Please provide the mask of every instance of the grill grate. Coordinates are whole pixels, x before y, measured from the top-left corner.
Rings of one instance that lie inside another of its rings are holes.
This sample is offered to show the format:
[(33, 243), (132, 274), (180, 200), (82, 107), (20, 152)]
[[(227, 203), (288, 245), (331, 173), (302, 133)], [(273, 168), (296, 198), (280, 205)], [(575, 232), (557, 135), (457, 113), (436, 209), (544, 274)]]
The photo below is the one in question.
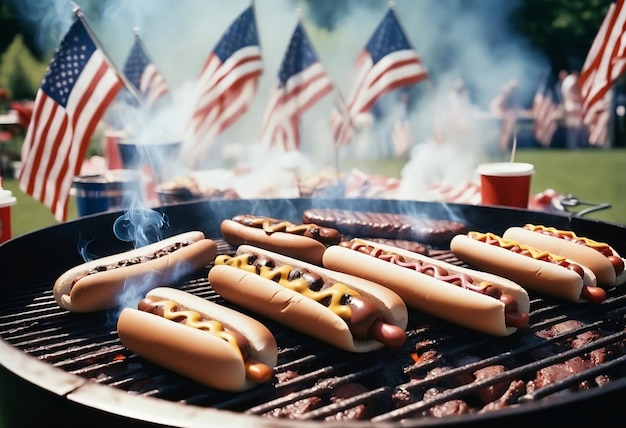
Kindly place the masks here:
[[(259, 386), (251, 390), (235, 394), (211, 390), (154, 365), (127, 351), (118, 339), (115, 329), (115, 313), (72, 314), (60, 309), (55, 302), (51, 291), (55, 277), (25, 285), (0, 302), (0, 335), (4, 341), (28, 354), (67, 372), (130, 393), (154, 397), (178, 403), (226, 410), (264, 417), (290, 417), (307, 420), (324, 420), (360, 407), (366, 410), (358, 416), (373, 422), (381, 422), (427, 418), (429, 413), (459, 399), (476, 413), (487, 405), (478, 398), (484, 390), (517, 384), (526, 386), (536, 380), (538, 371), (579, 358), (586, 362), (594, 352), (606, 360), (600, 364), (584, 366), (580, 372), (558, 379), (546, 386), (530, 392), (526, 387), (495, 408), (534, 402), (567, 391), (597, 387), (626, 375), (624, 348), (626, 343), (624, 324), (626, 289), (612, 290), (603, 305), (573, 304), (531, 294), (530, 330), (504, 338), (494, 338), (458, 328), (415, 311), (409, 311), (408, 340), (401, 349), (385, 349), (367, 354), (350, 354), (316, 341), (266, 319), (260, 318), (275, 335), (280, 348), (276, 374), (282, 381)], [(180, 283), (177, 287), (207, 299), (227, 305), (211, 288), (205, 271)], [(504, 369), (484, 379), (474, 380), (473, 372), (501, 364)], [(331, 398), (341, 387), (359, 386), (351, 395), (337, 401)], [(568, 322), (571, 327), (551, 336), (544, 336), (541, 332)], [(461, 265), (448, 250), (433, 254), (437, 258)], [(220, 253), (232, 253), (233, 249), (222, 240), (216, 239)], [(587, 343), (571, 347), (578, 337), (589, 336)]]

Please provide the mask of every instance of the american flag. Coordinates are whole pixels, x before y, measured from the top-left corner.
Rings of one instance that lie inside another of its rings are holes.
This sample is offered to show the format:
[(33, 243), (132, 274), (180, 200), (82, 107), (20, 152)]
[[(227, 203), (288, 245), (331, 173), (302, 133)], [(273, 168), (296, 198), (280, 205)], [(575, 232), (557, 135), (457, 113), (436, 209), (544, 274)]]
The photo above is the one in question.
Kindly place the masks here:
[(626, 31), (626, 11), (624, 0), (618, 0), (611, 4), (588, 53), (580, 74), (580, 86), (583, 99), (584, 121), (589, 128), (590, 133), (589, 142), (593, 144), (602, 144), (606, 140), (610, 101), (610, 91), (614, 82), (620, 77), (626, 68), (626, 45), (622, 40)]
[(257, 91), (259, 78), (262, 74), (263, 68), (253, 5), (250, 6), (231, 24), (210, 55), (205, 63), (198, 80), (198, 97), (191, 121), (190, 127), (192, 138), (196, 144), (205, 141), (209, 142), (227, 128), (246, 112)]
[[(355, 82), (347, 102), (347, 115), (336, 110), (331, 113), (331, 129), (337, 145), (348, 143), (353, 131), (351, 129), (355, 119), (359, 114), (367, 112), (380, 96), (387, 92), (403, 86), (419, 83), (428, 77), (428, 73), (420, 58), (405, 34), (393, 8), (390, 8), (359, 56), (355, 64), (356, 73)], [(341, 134), (345, 137), (340, 139)]]
[(72, 25), (58, 47), (48, 68), (36, 96), (32, 116), (21, 151), (22, 167), (19, 176), (19, 186), (22, 191), (32, 196), (49, 207), (58, 221), (65, 221), (67, 217), (67, 206), (74, 176), (78, 174), (92, 135), (103, 114), (123, 85), (120, 75), (109, 64), (104, 54), (91, 37), (83, 21), (79, 18)]
[(278, 74), (278, 79), (272, 90), (269, 102), (262, 123), (260, 139), (266, 147), (270, 148), (278, 146), (284, 151), (296, 151), (300, 149), (300, 116), (333, 89), (332, 82), (320, 62), (301, 23), (298, 22), (289, 44)]
[(148, 106), (152, 106), (163, 96), (169, 92), (168, 86), (163, 76), (147, 53), (145, 46), (136, 32), (134, 43), (124, 64), (123, 73), (139, 94)]
[(550, 146), (553, 137), (558, 127), (557, 120), (560, 112), (559, 105), (555, 102), (553, 93), (547, 85), (548, 80), (547, 76), (541, 83), (534, 97), (531, 110), (534, 120), (534, 134), (535, 138), (542, 146), (546, 147)]

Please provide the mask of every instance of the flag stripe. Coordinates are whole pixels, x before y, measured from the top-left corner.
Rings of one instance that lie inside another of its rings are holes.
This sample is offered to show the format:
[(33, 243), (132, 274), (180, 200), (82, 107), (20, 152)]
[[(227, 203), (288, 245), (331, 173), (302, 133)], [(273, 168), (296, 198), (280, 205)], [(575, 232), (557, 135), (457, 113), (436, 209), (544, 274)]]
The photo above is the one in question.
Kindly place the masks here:
[(246, 112), (249, 105), (257, 92), (258, 83), (258, 79), (245, 79), (232, 87), (221, 96), (220, 103), (221, 105), (209, 111), (209, 115), (199, 124), (197, 134), (214, 137), (218, 135), (233, 124), (238, 118)]
[[(232, 75), (233, 71), (241, 72), (245, 75), (246, 71), (255, 70), (262, 66), (261, 61), (261, 52), (259, 46), (247, 46), (237, 51), (222, 64), (218, 56), (213, 53), (211, 55), (210, 63), (207, 68), (203, 71), (199, 79), (199, 84), (205, 88), (202, 94), (203, 98), (207, 96), (211, 97), (215, 86), (219, 85), (223, 79)], [(200, 97), (200, 103), (206, 103), (207, 101)], [(247, 63), (252, 63), (252, 66), (247, 65)], [(239, 69), (245, 65), (246, 68)], [(235, 78), (239, 78), (238, 74)]]
[(197, 108), (193, 116), (195, 123), (194, 130), (197, 131), (204, 120), (211, 114), (219, 114), (221, 108), (228, 107), (224, 102), (224, 97), (236, 93), (237, 86), (243, 86), (247, 80), (257, 80), (260, 76), (262, 72), (262, 64), (260, 54), (255, 56), (243, 58), (238, 62), (233, 64), (236, 71), (231, 73), (223, 73), (224, 69), (220, 69), (218, 78), (213, 80), (211, 90), (207, 90), (202, 94)]
[(580, 77), (581, 90), (584, 96), (589, 92), (590, 88), (588, 84), (592, 82), (592, 77), (597, 70), (602, 57), (602, 52), (605, 48), (608, 40), (607, 35), (610, 27), (612, 27), (615, 14), (615, 3), (612, 3), (593, 42), (582, 69)]
[(140, 86), (140, 92), (145, 95), (149, 106), (155, 104), (155, 102), (170, 91), (163, 77), (154, 64), (149, 64), (146, 68), (142, 76)]
[[(190, 139), (196, 147), (203, 145), (210, 146), (218, 135), (228, 128), (247, 111), (257, 91), (259, 78), (262, 74), (263, 68), (253, 6), (250, 6), (231, 24), (205, 62), (198, 79), (196, 93), (199, 94), (189, 122)], [(197, 150), (192, 150), (189, 155), (194, 156)]]
[(416, 51), (410, 44), (393, 9), (390, 8), (355, 62), (356, 75), (354, 84), (347, 102), (347, 106), (341, 106), (339, 111), (336, 107), (331, 114), (331, 131), (336, 145), (348, 144), (354, 134), (354, 127), (355, 119), (359, 114), (367, 112), (382, 95), (397, 88), (421, 82), (428, 77), (428, 72), (422, 63)]
[(624, 0), (619, 0), (610, 6), (587, 55), (580, 76), (581, 91), (583, 98), (584, 123), (589, 127), (590, 136), (589, 140), (591, 144), (604, 144), (607, 140), (608, 133), (609, 113), (607, 103), (611, 99), (610, 92), (613, 84), (623, 73), (626, 67), (626, 42), (625, 38), (626, 22), (626, 10)]
[(115, 71), (109, 67), (109, 63), (89, 35), (81, 20), (76, 20), (62, 41), (54, 56), (35, 99), (33, 114), (21, 152), (23, 165), (19, 177), (19, 185), (21, 190), (37, 199), (50, 208), (57, 220), (65, 221), (67, 217), (67, 206), (74, 176), (78, 174), (90, 140), (100, 119), (124, 84)]
[(368, 111), (378, 98), (384, 93), (403, 86), (420, 82), (426, 78), (426, 74), (424, 69), (419, 62), (415, 59), (409, 61), (401, 59), (407, 54), (403, 52), (401, 53), (395, 53), (390, 55), (371, 68), (364, 82), (363, 88), (355, 98), (351, 104), (350, 112), (354, 115)]
[(261, 126), (260, 139), (267, 149), (278, 148), (286, 152), (300, 150), (300, 116), (326, 95), (332, 91), (333, 87), (330, 79), (315, 52), (302, 25), (298, 22), (290, 41), (279, 70), (277, 81), (273, 87)]
[(535, 138), (541, 145), (545, 147), (549, 146), (558, 127), (557, 119), (557, 115), (559, 111), (559, 106), (554, 100), (553, 94), (548, 87), (548, 76), (541, 82), (541, 83), (534, 97), (531, 110), (534, 118), (534, 125), (533, 127)]
[[(73, 134), (62, 142), (55, 156), (51, 157), (55, 160), (50, 166), (50, 170), (46, 171), (46, 176), (55, 184), (49, 188), (55, 191), (51, 194), (42, 195), (44, 203), (48, 206), (56, 206), (63, 195), (68, 195), (73, 181), (73, 176), (80, 172), (80, 160), (84, 159), (88, 144), (97, 122), (90, 119), (94, 117), (101, 117), (105, 110), (98, 111), (102, 104), (89, 102), (93, 96), (103, 100), (108, 105), (112, 99), (107, 99), (103, 90), (110, 87), (106, 77), (110, 69), (103, 56), (96, 51), (84, 69), (75, 86), (79, 91), (74, 90), (69, 98), (66, 111), (75, 112), (74, 114), (66, 114)], [(120, 83), (119, 79), (111, 72), (113, 84)]]
[(138, 94), (148, 106), (152, 106), (161, 98), (169, 92), (169, 89), (165, 79), (149, 56), (138, 34), (135, 34), (135, 40), (125, 62), (123, 71), (125, 76), (138, 92)]
[(292, 78), (285, 84), (284, 92), (275, 87), (263, 120), (262, 131), (263, 134), (271, 124), (281, 120), (275, 116), (282, 109), (285, 109), (280, 114), (295, 115), (300, 115), (332, 90), (332, 85), (326, 74), (321, 64), (318, 63), (311, 66), (300, 75)]

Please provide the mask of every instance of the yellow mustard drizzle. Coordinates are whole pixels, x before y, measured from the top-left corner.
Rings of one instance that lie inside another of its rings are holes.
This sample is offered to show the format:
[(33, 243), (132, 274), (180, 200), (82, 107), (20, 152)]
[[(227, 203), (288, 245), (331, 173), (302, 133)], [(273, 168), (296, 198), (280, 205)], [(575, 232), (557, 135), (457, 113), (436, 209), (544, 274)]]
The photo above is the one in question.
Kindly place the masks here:
[(306, 224), (298, 225), (288, 222), (266, 217), (246, 217), (244, 223), (255, 227), (262, 228), (265, 232), (270, 233), (281, 231), (294, 234), (302, 234), (306, 232), (310, 226)]
[(549, 258), (556, 262), (564, 261), (566, 258), (551, 253), (547, 251), (543, 251), (530, 246), (524, 245), (511, 240), (505, 239), (492, 233), (484, 233), (472, 231), (467, 235), (473, 239), (485, 242), (489, 240), (497, 241), (500, 247), (507, 249), (514, 247), (517, 247), (528, 252), (534, 259), (542, 259)]
[[(316, 291), (309, 288), (307, 281), (303, 278), (299, 278), (292, 280), (288, 279), (289, 274), (294, 268), (288, 265), (281, 265), (274, 268), (267, 266), (262, 266), (259, 275), (267, 279), (273, 280), (282, 286), (297, 292), (319, 303), (326, 299), (330, 300), (328, 308), (341, 318), (347, 320), (351, 318), (352, 312), (349, 306), (341, 303), (344, 295), (358, 296), (358, 292), (341, 283), (333, 283), (332, 286)], [(249, 272), (256, 273), (256, 267), (247, 263), (252, 254), (243, 254), (232, 257), (225, 255), (218, 256), (215, 261), (216, 265), (222, 264), (232, 266)]]
[(178, 303), (170, 300), (166, 300), (161, 302), (163, 305), (164, 313), (163, 317), (169, 320), (173, 320), (182, 316), (185, 317), (184, 324), (191, 327), (207, 331), (217, 336), (226, 341), (243, 357), (234, 334), (224, 329), (223, 325), (219, 321), (203, 318), (202, 314), (196, 311), (188, 310), (174, 310), (178, 305)]
[(544, 231), (552, 233), (558, 236), (568, 237), (572, 240), (575, 240), (584, 242), (584, 245), (588, 246), (597, 250), (606, 249), (610, 246), (605, 243), (598, 242), (588, 238), (582, 237), (577, 236), (574, 232), (570, 231), (559, 230), (555, 228), (538, 225), (527, 224), (523, 227), (532, 231)]
[(233, 257), (226, 255), (218, 255), (213, 263), (216, 265), (227, 265), (235, 267), (252, 273), (256, 273), (256, 266), (248, 264), (248, 257)]

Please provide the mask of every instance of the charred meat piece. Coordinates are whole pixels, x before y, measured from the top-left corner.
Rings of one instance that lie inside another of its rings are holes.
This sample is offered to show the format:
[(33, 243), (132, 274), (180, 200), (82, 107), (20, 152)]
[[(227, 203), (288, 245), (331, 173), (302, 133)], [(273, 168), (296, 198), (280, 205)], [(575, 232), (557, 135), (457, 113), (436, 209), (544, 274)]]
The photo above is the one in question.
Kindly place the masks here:
[(395, 408), (400, 408), (412, 403), (416, 400), (415, 399), (411, 391), (405, 388), (396, 388), (392, 394), (391, 398), (393, 404)]
[(322, 406), (323, 405), (322, 398), (315, 396), (311, 396), (297, 401), (280, 408), (273, 409), (268, 415), (269, 416), (277, 418), (290, 419), (296, 419), (305, 414)]
[[(459, 386), (464, 385), (471, 383), (474, 379), (471, 373), (463, 372), (448, 378), (440, 380), (441, 387), (450, 388), (455, 388)], [(425, 378), (426, 379), (438, 378), (451, 369), (451, 368), (443, 366), (444, 367), (436, 367), (429, 371)]]
[[(449, 401), (436, 405), (428, 409), (425, 413), (428, 416), (439, 418), (449, 416), (476, 413), (464, 400), (454, 399)], [(434, 399), (434, 398), (443, 393), (435, 388), (431, 388), (426, 391), (424, 395), (424, 400)]]
[[(613, 348), (602, 348), (594, 349), (580, 357), (576, 357), (560, 364), (544, 368), (537, 372), (536, 378), (528, 383), (527, 387), (530, 392), (572, 375), (603, 363), (610, 359), (612, 353), (621, 354), (620, 350)], [(574, 336), (568, 338), (562, 343), (557, 345), (557, 349), (548, 349), (542, 348), (538, 353), (537, 357), (544, 358), (561, 351), (569, 348), (576, 349), (583, 347), (593, 342), (602, 336), (600, 332), (592, 330), (590, 331), (582, 331)], [(536, 333), (538, 337), (548, 339), (574, 330), (583, 328), (584, 324), (577, 320), (566, 320)], [(610, 380), (607, 375), (601, 375), (594, 378), (596, 385), (601, 386)], [(585, 381), (578, 385), (577, 389), (587, 389), (590, 387), (589, 382)]]
[[(331, 399), (332, 402), (339, 402), (357, 395), (369, 392), (369, 390), (364, 386), (357, 383), (348, 383), (338, 387), (336, 391), (332, 394)], [(354, 407), (346, 409), (334, 415), (324, 418), (327, 420), (363, 420), (368, 418), (368, 406), (365, 404), (360, 404)]]
[[(543, 368), (538, 371), (535, 379), (527, 383), (527, 388), (528, 392), (532, 392), (541, 388), (568, 377), (586, 370), (594, 366), (593, 364), (579, 357), (575, 357), (567, 361)], [(584, 381), (577, 386), (576, 389), (589, 389), (590, 386), (588, 382)]]
[(275, 374), (275, 378), (277, 379), (277, 383), (280, 384), (288, 381), (297, 377), (298, 377), (298, 373), (294, 371), (290, 370), (288, 370), (284, 372), (280, 372)]
[(539, 337), (546, 339), (552, 338), (561, 334), (563, 334), (573, 330), (585, 326), (581, 321), (571, 319), (553, 325), (546, 329), (538, 331), (536, 334)]
[[(536, 336), (543, 339), (550, 339), (572, 331), (584, 327), (583, 323), (577, 320), (567, 320), (553, 325), (545, 329), (536, 332)], [(569, 338), (554, 344), (552, 347), (541, 347), (532, 351), (533, 355), (536, 359), (541, 359), (549, 357), (557, 353), (566, 351), (571, 348), (572, 342), (575, 339)]]
[(519, 398), (526, 393), (526, 388), (524, 382), (520, 380), (515, 380), (510, 383), (506, 391), (498, 399), (487, 404), (478, 412), (481, 413), (485, 413), (498, 410), (511, 405), (516, 404)]
[(303, 211), (303, 222), (316, 224), (327, 227), (335, 228), (345, 235), (357, 237), (364, 237), (411, 240), (430, 245), (441, 245), (448, 244), (451, 238), (457, 234), (467, 233), (467, 226), (463, 222), (441, 219), (432, 219), (400, 214), (365, 211), (355, 211), (339, 209), (311, 208)]
[[(478, 397), (483, 403), (487, 404), (500, 398), (505, 393), (509, 386), (509, 382), (505, 381), (482, 388), (476, 391)], [(475, 380), (479, 381), (491, 378), (505, 372), (505, 367), (501, 365), (495, 365), (482, 368), (474, 372)]]

